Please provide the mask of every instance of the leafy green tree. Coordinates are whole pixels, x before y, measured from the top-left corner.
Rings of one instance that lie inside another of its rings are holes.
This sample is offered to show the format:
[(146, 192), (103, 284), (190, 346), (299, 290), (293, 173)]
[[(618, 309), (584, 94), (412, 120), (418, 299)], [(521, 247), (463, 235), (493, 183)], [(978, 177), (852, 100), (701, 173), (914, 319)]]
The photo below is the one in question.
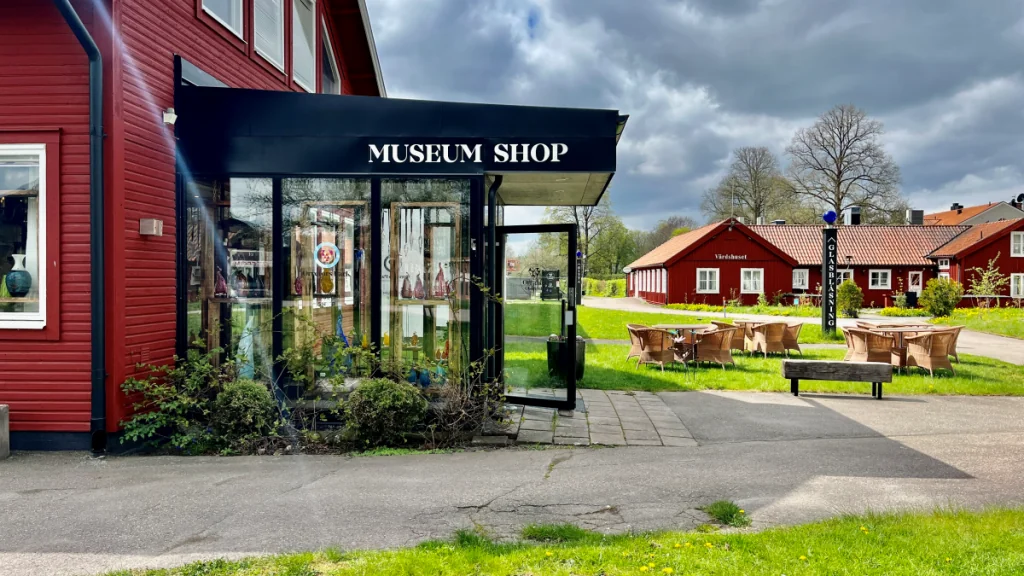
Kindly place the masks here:
[(995, 257), (989, 261), (985, 268), (977, 267), (969, 269), (972, 275), (971, 282), (971, 290), (973, 295), (982, 297), (980, 301), (981, 305), (986, 308), (990, 307), (995, 296), (1000, 295), (1009, 285), (1010, 277), (1002, 273), (997, 263), (1001, 253), (997, 253)]
[(964, 291), (960, 283), (943, 278), (934, 278), (928, 281), (920, 297), (920, 305), (933, 317), (942, 317), (950, 315), (962, 298)]

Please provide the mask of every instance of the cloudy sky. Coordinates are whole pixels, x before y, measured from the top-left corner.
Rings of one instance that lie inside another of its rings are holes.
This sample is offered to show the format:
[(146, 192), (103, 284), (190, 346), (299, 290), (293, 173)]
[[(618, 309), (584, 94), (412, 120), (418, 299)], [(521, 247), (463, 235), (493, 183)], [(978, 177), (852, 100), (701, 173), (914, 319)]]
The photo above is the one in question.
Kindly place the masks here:
[(646, 228), (672, 212), (699, 217), (700, 193), (718, 181), (729, 162), (730, 151), (738, 146), (765, 145), (781, 156), (793, 133), (837, 103), (853, 103), (885, 123), (884, 144), (902, 169), (904, 192), (916, 209), (945, 210), (954, 201), (971, 204), (1008, 199), (1024, 191), (1024, 3), (1019, 0), (688, 0), (367, 0), (389, 96), (479, 102), (613, 108), (631, 116), (619, 146), (618, 171), (612, 189), (612, 204), (629, 226)]

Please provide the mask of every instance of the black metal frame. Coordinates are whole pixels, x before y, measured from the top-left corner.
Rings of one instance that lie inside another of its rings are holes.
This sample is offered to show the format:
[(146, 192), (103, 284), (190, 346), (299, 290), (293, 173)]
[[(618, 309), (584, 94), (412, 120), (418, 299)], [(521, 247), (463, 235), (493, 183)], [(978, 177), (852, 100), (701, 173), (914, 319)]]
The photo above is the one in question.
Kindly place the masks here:
[[(566, 296), (568, 300), (565, 313), (571, 315), (571, 321), (566, 327), (566, 353), (562, 359), (562, 369), (566, 377), (566, 399), (550, 399), (531, 396), (507, 396), (506, 400), (512, 403), (569, 410), (576, 409), (576, 359), (577, 315), (576, 288), (579, 281), (577, 277), (576, 256), (578, 241), (578, 228), (572, 224), (542, 224), (540, 225), (497, 226), (497, 244), (501, 258), (495, 258), (490, 264), (496, 270), (499, 260), (504, 262), (504, 248), (507, 244), (507, 235), (514, 234), (566, 233), (568, 237), (568, 257)], [(494, 325), (489, 327), (494, 342), (501, 342), (501, 347), (497, 350), (499, 375), (504, 365), (504, 309), (502, 305), (502, 314), (497, 315)], [(503, 283), (500, 279), (494, 283), (495, 296), (499, 298), (503, 297)]]

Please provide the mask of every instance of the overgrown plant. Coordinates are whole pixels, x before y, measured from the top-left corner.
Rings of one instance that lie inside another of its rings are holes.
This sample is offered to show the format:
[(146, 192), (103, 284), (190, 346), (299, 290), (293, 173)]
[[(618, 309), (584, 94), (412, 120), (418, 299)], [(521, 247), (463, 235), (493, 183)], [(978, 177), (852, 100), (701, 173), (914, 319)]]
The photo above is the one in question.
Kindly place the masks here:
[(857, 318), (863, 305), (863, 293), (859, 286), (851, 280), (848, 279), (840, 284), (837, 289), (836, 298), (837, 307), (841, 314), (849, 318)]
[(964, 291), (960, 283), (943, 278), (933, 278), (928, 281), (920, 297), (920, 303), (930, 316), (937, 317), (948, 316), (956, 307), (962, 298)]
[(972, 275), (971, 282), (971, 289), (973, 294), (978, 300), (979, 306), (986, 309), (991, 307), (993, 300), (998, 304), (998, 297), (1009, 285), (1010, 277), (1002, 273), (997, 265), (1001, 253), (997, 253), (995, 257), (989, 260), (985, 268), (977, 267), (969, 269)]

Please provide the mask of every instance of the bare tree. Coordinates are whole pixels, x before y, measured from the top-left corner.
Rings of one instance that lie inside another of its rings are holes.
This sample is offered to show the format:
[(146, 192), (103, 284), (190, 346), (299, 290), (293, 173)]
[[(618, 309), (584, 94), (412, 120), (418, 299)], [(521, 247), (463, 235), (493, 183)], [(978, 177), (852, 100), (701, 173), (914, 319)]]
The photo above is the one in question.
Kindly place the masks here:
[(838, 105), (824, 114), (810, 127), (798, 130), (787, 150), (791, 162), (788, 173), (797, 194), (806, 198), (811, 202), (839, 212), (854, 206), (879, 213), (889, 211), (902, 200), (898, 190), (900, 179), (899, 168), (878, 141), (884, 130), (881, 122), (868, 118), (865, 112), (852, 105)]
[(702, 203), (702, 210), (709, 219), (715, 221), (731, 217), (742, 217), (753, 224), (760, 218), (766, 220), (792, 196), (792, 188), (782, 175), (775, 155), (767, 147), (742, 147), (733, 151), (733, 161), (726, 176), (716, 187), (705, 192)]
[(638, 250), (639, 254), (643, 254), (662, 244), (678, 234), (697, 228), (700, 225), (692, 217), (674, 215), (658, 222), (654, 229), (649, 232), (642, 234), (638, 241)]
[(588, 255), (584, 262), (583, 277), (589, 273), (587, 260), (595, 254), (593, 252), (601, 247), (600, 243), (596, 242), (604, 231), (615, 224), (619, 220), (612, 211), (610, 203), (610, 194), (605, 194), (601, 201), (595, 206), (559, 206), (546, 208), (545, 221), (549, 223), (570, 223), (577, 226), (579, 238), (579, 250)]

